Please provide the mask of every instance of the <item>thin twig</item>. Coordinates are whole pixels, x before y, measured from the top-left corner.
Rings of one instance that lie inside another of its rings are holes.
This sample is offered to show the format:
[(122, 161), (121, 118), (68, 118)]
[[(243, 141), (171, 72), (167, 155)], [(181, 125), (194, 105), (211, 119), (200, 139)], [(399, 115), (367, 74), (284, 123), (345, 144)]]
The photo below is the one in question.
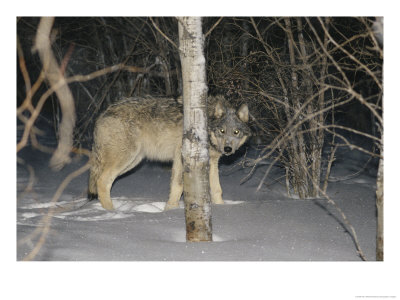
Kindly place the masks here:
[[(347, 217), (344, 213), (342, 209), (338, 206), (336, 202), (330, 198), (328, 194), (320, 188), (319, 183), (318, 183), (313, 180), (311, 180), (312, 183), (317, 190), (327, 199), (330, 204), (334, 206), (334, 207), (340, 214), (342, 218), (346, 225), (350, 228), (355, 245), (356, 245), (357, 251), (362, 260), (366, 261), (367, 260), (365, 256), (359, 243), (357, 235), (355, 230), (351, 223), (349, 221)], [(306, 167), (303, 164), (302, 167), (304, 171), (309, 178), (311, 178), (311, 176), (309, 172)]]
[(223, 17), (220, 17), (214, 25), (208, 30), (206, 34), (204, 34), (204, 38), (206, 38), (218, 25), (221, 21), (222, 21)]
[(329, 175), (330, 177), (331, 167), (332, 165), (335, 160), (335, 154), (338, 147), (336, 144), (335, 147), (332, 147), (328, 164), (326, 174), (324, 183), (322, 191), (326, 193), (328, 185)]
[[(356, 177), (360, 175), (367, 167), (371, 160), (372, 160), (373, 156), (370, 156), (368, 160), (366, 162), (361, 168), (359, 171), (355, 172), (355, 173), (340, 177), (329, 177), (328, 180), (330, 182), (336, 182), (348, 180)], [(336, 146), (337, 148), (337, 145)]]
[(157, 31), (170, 43), (177, 49), (179, 50), (179, 47), (164, 33), (157, 25), (154, 21), (152, 17), (150, 17), (150, 20)]
[(39, 240), (31, 251), (31, 252), (26, 255), (23, 260), (25, 261), (34, 259), (44, 244), (50, 230), (51, 224), (51, 220), (54, 215), (56, 211), (56, 206), (54, 205), (60, 197), (62, 193), (72, 180), (87, 171), (90, 167), (90, 163), (88, 161), (84, 166), (69, 174), (62, 182), (53, 196), (50, 202), (51, 206), (46, 215), (42, 219), (40, 223), (43, 224), (43, 227), (38, 227), (30, 234), (26, 237), (20, 240), (19, 243), (20, 244), (27, 242), (29, 240), (35, 239), (40, 234)]

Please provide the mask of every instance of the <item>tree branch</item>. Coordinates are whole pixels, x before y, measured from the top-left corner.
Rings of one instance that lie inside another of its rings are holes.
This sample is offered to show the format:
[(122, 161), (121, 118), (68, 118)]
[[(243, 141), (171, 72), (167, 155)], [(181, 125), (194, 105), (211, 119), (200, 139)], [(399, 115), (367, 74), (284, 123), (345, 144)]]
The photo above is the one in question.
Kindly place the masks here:
[(60, 105), (62, 112), (62, 120), (59, 129), (59, 134), (60, 138), (58, 146), (50, 161), (50, 166), (55, 170), (59, 170), (71, 161), (70, 154), (73, 144), (73, 132), (75, 124), (75, 109), (73, 96), (52, 52), (50, 38), (51, 31), (54, 21), (54, 17), (42, 17), (36, 35), (35, 47), (38, 52), (43, 65), (45, 76), (51, 86), (60, 86), (55, 91), (59, 100)]

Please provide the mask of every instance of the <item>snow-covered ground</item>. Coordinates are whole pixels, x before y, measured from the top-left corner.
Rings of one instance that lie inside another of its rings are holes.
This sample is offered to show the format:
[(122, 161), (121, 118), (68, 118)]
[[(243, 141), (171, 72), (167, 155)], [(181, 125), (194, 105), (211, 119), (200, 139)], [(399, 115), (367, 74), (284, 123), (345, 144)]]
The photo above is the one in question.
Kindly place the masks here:
[[(274, 167), (263, 188), (255, 192), (267, 166), (260, 166), (250, 180), (240, 185), (247, 172), (232, 161), (221, 163), (220, 171), (225, 205), (214, 205), (212, 209), (213, 243), (185, 243), (184, 208), (164, 212), (163, 208), (168, 197), (170, 170), (169, 166), (151, 162), (145, 162), (128, 174), (118, 179), (112, 188), (112, 198), (116, 208), (114, 212), (104, 211), (97, 200), (88, 202), (86, 196), (88, 171), (74, 179), (66, 188), (56, 203), (50, 202), (58, 187), (68, 174), (85, 164), (86, 158), (74, 158), (73, 163), (60, 172), (53, 172), (48, 168), (49, 155), (27, 147), (17, 155), (34, 169), (33, 190), (24, 191), (30, 181), (29, 169), (25, 165), (17, 164), (17, 260), (23, 260), (38, 242), (38, 235), (33, 239), (31, 233), (44, 226), (44, 218), (51, 209), (55, 211), (51, 226), (43, 244), (34, 260), (49, 261), (360, 261), (353, 238), (339, 213), (326, 199), (304, 200), (288, 198), (283, 182), (281, 169)], [(328, 194), (343, 211), (355, 230), (362, 250), (368, 260), (375, 260), (375, 234), (376, 230), (375, 203), (376, 173), (375, 163), (371, 163), (368, 169), (355, 178), (349, 180), (329, 183)], [(354, 173), (362, 167), (367, 158), (356, 151), (344, 150), (339, 153), (338, 158), (332, 169), (332, 176), (339, 177)]]

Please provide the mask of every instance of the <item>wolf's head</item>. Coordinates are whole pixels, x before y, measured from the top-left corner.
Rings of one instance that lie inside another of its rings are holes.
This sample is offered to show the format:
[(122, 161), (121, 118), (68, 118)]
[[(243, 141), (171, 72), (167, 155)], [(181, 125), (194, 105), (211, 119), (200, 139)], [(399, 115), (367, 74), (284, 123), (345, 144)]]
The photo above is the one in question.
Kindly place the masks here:
[(225, 101), (218, 100), (212, 110), (209, 120), (209, 132), (211, 145), (224, 155), (232, 155), (247, 139), (251, 135), (251, 131), (247, 124), (249, 117), (249, 113), (247, 104), (244, 104), (237, 110), (227, 105)]

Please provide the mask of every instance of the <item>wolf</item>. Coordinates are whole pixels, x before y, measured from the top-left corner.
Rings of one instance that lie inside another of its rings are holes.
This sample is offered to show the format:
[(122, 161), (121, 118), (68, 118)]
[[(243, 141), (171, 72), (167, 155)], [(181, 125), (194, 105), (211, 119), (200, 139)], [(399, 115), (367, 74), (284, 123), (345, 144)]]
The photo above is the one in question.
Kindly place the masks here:
[[(108, 107), (96, 121), (94, 131), (94, 140), (90, 161), (91, 165), (89, 183), (89, 195), (91, 199), (97, 196), (103, 208), (113, 211), (113, 205), (110, 195), (110, 190), (115, 179), (135, 167), (144, 159), (159, 161), (173, 161), (169, 197), (165, 210), (177, 208), (183, 191), (183, 169), (181, 152), (182, 146), (183, 124), (183, 109), (182, 100), (171, 98), (159, 98), (148, 96), (126, 98)], [(221, 155), (231, 155), (242, 146), (251, 134), (248, 124), (249, 116), (248, 104), (243, 104), (237, 109), (233, 108), (223, 96), (208, 97), (208, 130), (210, 146), (209, 151), (210, 158), (209, 165), (210, 194), (212, 203), (217, 204), (223, 204), (221, 188), (219, 178), (218, 163)]]

